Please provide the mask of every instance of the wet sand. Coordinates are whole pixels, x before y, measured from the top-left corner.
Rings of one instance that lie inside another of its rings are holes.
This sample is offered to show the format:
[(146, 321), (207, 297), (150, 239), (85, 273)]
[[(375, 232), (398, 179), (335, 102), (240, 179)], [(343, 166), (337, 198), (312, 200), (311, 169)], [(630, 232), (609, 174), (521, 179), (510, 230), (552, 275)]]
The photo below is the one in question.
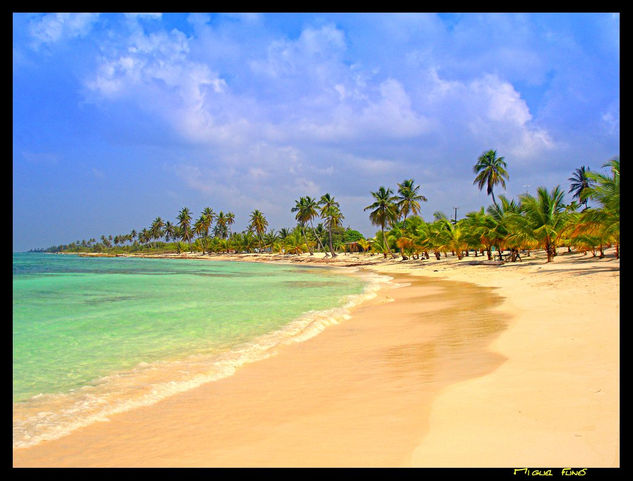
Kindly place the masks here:
[(413, 448), (428, 429), (430, 411), (434, 397), (450, 384), (491, 372), (504, 362), (505, 358), (488, 350), (488, 344), (505, 328), (507, 315), (496, 311), (502, 299), (493, 289), (460, 282), (435, 281), (400, 275), (394, 280), (403, 287), (382, 289), (378, 296), (355, 310), (351, 318), (304, 342), (282, 347), (275, 356), (243, 367), (230, 377), (169, 398), (151, 406), (112, 416), (110, 420), (80, 429), (63, 438), (14, 452), (14, 466), (71, 466), (78, 467), (171, 466), (240, 467), (401, 466), (407, 464)]

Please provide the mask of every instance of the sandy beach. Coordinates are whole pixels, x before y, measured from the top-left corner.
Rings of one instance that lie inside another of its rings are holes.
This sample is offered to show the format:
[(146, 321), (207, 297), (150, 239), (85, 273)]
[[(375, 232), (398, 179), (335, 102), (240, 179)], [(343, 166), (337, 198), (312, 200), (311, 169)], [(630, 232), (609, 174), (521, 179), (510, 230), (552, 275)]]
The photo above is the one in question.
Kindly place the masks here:
[(350, 253), (326, 260), (321, 256), (213, 255), (208, 259), (270, 262), (321, 263), (386, 274), (394, 279), (372, 299), (355, 308), (348, 319), (303, 342), (280, 346), (273, 357), (243, 366), (234, 375), (173, 396), (152, 405), (111, 416), (109, 420), (81, 428), (65, 437), (14, 451), (14, 466), (133, 467), (517, 467), (529, 466), (618, 467), (620, 463), (620, 398), (619, 327), (620, 263), (609, 249), (604, 259), (560, 250), (553, 263), (546, 263), (542, 253), (535, 253), (519, 262), (498, 265), (477, 257), (401, 261)]

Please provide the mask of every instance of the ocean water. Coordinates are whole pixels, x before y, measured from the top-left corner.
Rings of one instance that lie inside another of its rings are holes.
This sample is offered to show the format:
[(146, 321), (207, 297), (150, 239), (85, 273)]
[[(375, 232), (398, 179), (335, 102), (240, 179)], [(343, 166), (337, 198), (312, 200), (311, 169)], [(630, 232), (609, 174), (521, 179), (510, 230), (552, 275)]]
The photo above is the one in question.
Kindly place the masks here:
[(56, 439), (81, 426), (108, 419), (109, 415), (156, 402), (168, 396), (230, 375), (243, 364), (269, 357), (281, 344), (303, 341), (345, 318), (353, 306), (372, 296), (380, 284), (389, 280), (383, 276), (347, 275), (336, 269), (303, 266), (197, 260), (85, 257), (36, 253), (19, 253), (13, 255), (13, 381), (14, 447), (27, 447), (48, 439)]

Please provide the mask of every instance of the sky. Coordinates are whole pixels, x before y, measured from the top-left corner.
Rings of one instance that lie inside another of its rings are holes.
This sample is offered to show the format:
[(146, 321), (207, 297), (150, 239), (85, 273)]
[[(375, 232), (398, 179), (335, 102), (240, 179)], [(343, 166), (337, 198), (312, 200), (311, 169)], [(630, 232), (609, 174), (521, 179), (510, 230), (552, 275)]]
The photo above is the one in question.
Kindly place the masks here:
[(582, 166), (604, 173), (603, 164), (620, 154), (620, 21), (618, 13), (218, 13), (13, 13), (13, 252), (108, 236), (147, 228), (157, 216), (174, 223), (181, 208), (188, 207), (196, 220), (205, 207), (235, 214), (234, 232), (246, 229), (250, 212), (261, 209), (274, 230), (296, 225), (291, 209), (299, 197), (329, 193), (340, 203), (344, 224), (372, 237), (377, 231), (364, 208), (372, 203), (371, 192), (412, 178), (428, 200), (422, 203), (421, 217), (431, 221), (436, 210), (460, 218), (493, 202), (474, 183), (473, 167), (481, 153), (492, 149), (507, 162), (508, 181), (494, 192), (512, 199), (541, 187), (569, 189), (574, 170)]

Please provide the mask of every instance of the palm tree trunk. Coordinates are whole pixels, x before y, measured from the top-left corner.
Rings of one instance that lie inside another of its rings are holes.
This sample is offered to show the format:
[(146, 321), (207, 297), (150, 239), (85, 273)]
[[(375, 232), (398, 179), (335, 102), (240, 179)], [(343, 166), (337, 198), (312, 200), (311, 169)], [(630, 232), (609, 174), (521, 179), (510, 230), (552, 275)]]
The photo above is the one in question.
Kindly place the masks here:
[(382, 224), (381, 227), (383, 240), (384, 246), (386, 246), (388, 252), (391, 257), (394, 257), (390, 249), (389, 244), (385, 236), (384, 231), (384, 224)]
[(330, 221), (329, 232), (329, 246), (332, 258), (336, 257), (337, 256), (334, 251), (333, 249), (332, 240), (332, 226)]
[(553, 245), (551, 244), (549, 239), (546, 239), (546, 243), (545, 245), (547, 256), (547, 261), (548, 263), (553, 261)]
[(311, 227), (313, 234), (317, 240), (318, 242), (319, 247), (320, 245), (320, 250), (324, 250), (324, 248), (321, 241), (319, 237), (316, 233), (315, 229), (311, 221)]
[(302, 226), (302, 230), (304, 239), (304, 241), (309, 250), (309, 252), (311, 256), (314, 255), (313, 251), (309, 244), (307, 240), (307, 237), (305, 232), (305, 228), (306, 227)]

